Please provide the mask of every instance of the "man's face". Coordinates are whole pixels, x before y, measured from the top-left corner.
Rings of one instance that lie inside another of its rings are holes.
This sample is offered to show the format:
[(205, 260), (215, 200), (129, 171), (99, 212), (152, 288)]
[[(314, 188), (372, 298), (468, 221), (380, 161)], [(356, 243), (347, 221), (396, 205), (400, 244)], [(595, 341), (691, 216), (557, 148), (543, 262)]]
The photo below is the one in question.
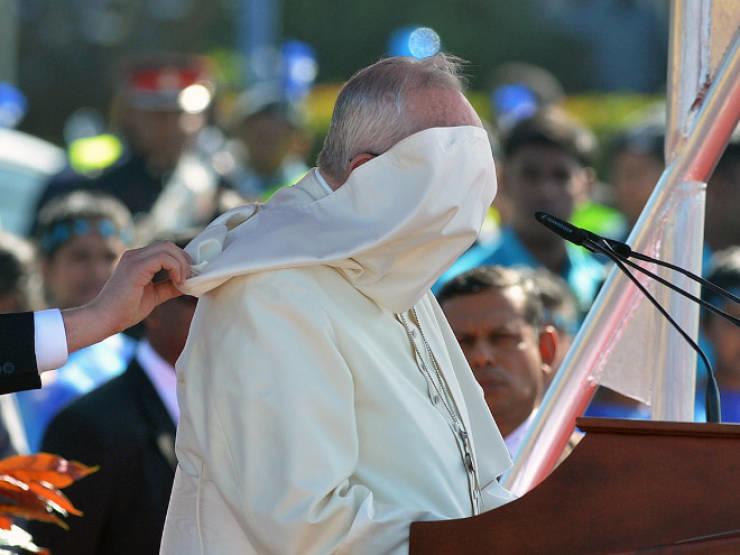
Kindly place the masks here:
[(545, 378), (550, 369), (543, 359), (540, 349), (540, 339), (537, 330), (526, 322), (523, 314), (525, 294), (519, 286), (502, 290), (492, 289), (479, 293), (454, 297), (444, 302), (443, 309), (470, 366), (483, 389), (486, 401), (503, 435), (507, 435), (527, 419), (540, 402), (545, 390)]
[(576, 204), (588, 198), (591, 181), (590, 169), (583, 167), (577, 159), (558, 147), (538, 144), (532, 144), (519, 147), (505, 165), (504, 172), (504, 184), (507, 195), (513, 201), (513, 220), (515, 224), (534, 226), (533, 214), (537, 211), (544, 211), (564, 220), (569, 219)]
[(617, 205), (631, 223), (635, 223), (639, 216), (663, 171), (664, 165), (661, 161), (648, 154), (630, 151), (624, 151), (617, 155), (612, 164), (612, 183), (614, 187)]
[(180, 156), (193, 135), (203, 128), (204, 121), (202, 115), (187, 114), (177, 110), (144, 110), (130, 107), (126, 115), (126, 130), (128, 137), (136, 151), (147, 158), (150, 164), (158, 171), (169, 171), (175, 167)]
[(125, 249), (123, 241), (117, 236), (104, 237), (95, 232), (87, 234), (75, 236), (59, 247), (43, 264), (44, 284), (52, 303), (61, 308), (80, 306), (92, 300), (99, 292), (112, 273), (116, 262)]
[(247, 119), (238, 129), (237, 136), (244, 144), (249, 155), (249, 164), (254, 171), (264, 175), (268, 175), (278, 171), (286, 157), (291, 153), (291, 149), (296, 133), (291, 125), (278, 117), (267, 114), (259, 114)]
[[(740, 384), (740, 329), (722, 318), (717, 316), (711, 316), (705, 325), (705, 333), (715, 352), (716, 369), (718, 374), (722, 374), (724, 378), (729, 378), (731, 383)], [(740, 306), (729, 302), (721, 309), (735, 317), (740, 318)]]
[(163, 303), (155, 309), (145, 321), (145, 325), (147, 333), (147, 338), (154, 349), (162, 358), (174, 366), (185, 345), (189, 331), (190, 326), (197, 304), (197, 298), (189, 296), (181, 296)]

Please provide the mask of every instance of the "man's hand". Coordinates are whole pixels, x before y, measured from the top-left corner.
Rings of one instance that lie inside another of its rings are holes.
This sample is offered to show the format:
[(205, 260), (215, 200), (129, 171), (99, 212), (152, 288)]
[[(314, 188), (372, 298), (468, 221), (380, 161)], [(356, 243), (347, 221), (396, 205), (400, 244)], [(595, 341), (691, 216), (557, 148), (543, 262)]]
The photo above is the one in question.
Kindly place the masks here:
[[(144, 248), (131, 250), (124, 253), (110, 278), (96, 298), (85, 306), (63, 311), (63, 315), (69, 353), (100, 341), (140, 322), (149, 315), (157, 305), (183, 294), (175, 287), (189, 278), (190, 262), (186, 253), (171, 242), (160, 242)], [(170, 278), (154, 281), (155, 275), (164, 270)]]

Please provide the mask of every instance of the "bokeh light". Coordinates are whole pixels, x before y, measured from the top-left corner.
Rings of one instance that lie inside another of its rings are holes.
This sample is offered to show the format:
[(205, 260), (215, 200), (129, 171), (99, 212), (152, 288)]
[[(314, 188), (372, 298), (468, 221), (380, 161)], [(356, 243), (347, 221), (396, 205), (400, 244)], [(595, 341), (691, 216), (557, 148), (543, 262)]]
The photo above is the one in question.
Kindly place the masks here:
[(200, 84), (193, 84), (181, 91), (178, 98), (178, 102), (180, 106), (186, 113), (195, 114), (202, 112), (208, 107), (211, 101), (212, 97), (211, 91), (204, 85)]
[(441, 41), (439, 36), (433, 29), (426, 27), (421, 27), (414, 30), (409, 37), (409, 50), (413, 56), (420, 59), (432, 56), (438, 53), (441, 47)]
[(389, 44), (388, 48), (390, 56), (410, 56), (420, 59), (432, 56), (438, 53), (441, 48), (441, 39), (437, 32), (428, 27), (402, 27), (394, 31), (389, 38)]
[(9, 83), (0, 82), (0, 128), (11, 128), (16, 126), (26, 113), (27, 105), (27, 101), (25, 97), (19, 89)]

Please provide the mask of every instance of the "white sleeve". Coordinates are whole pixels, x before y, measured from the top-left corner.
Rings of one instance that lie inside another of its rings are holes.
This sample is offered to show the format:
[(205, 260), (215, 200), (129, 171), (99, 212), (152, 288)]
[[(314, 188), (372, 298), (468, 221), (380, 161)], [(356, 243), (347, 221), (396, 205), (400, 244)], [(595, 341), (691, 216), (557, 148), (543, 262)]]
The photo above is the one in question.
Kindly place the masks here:
[[(410, 522), (442, 518), (422, 510), (411, 511), (379, 503), (371, 490), (354, 477), (361, 449), (356, 419), (353, 375), (337, 345), (332, 326), (322, 307), (321, 295), (278, 280), (255, 294), (232, 297), (206, 307), (199, 316), (208, 337), (210, 355), (200, 360), (209, 375), (208, 406), (214, 426), (204, 426), (202, 441), (206, 441), (208, 480), (214, 482), (249, 542), (259, 553), (344, 554), (407, 554)], [(229, 324), (213, 329), (213, 323), (222, 321), (228, 309)]]
[(68, 357), (67, 339), (63, 319), (59, 308), (34, 312), (34, 335), (36, 360), (39, 373), (59, 368), (64, 365)]

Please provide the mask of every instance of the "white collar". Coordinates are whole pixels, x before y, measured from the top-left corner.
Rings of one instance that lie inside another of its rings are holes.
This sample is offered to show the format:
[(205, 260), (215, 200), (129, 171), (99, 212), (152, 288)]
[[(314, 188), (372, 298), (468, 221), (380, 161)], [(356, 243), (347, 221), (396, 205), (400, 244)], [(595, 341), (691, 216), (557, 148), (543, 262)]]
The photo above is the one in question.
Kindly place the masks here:
[(328, 184), (325, 179), (318, 167), (313, 170), (316, 178), (319, 183), (327, 194), (332, 194), (333, 190)]
[(520, 425), (504, 438), (505, 443), (513, 460), (516, 456), (522, 442), (526, 435), (533, 420), (537, 413), (537, 409), (535, 409), (526, 420), (521, 423)]
[(193, 261), (193, 276), (180, 288), (189, 295), (201, 296), (235, 276), (278, 269), (322, 265), (336, 269), (361, 293), (392, 312), (405, 312), (420, 300), (444, 271), (475, 241), (496, 192), (495, 169), (487, 134), (479, 127), (462, 126), (447, 128), (431, 128), (407, 137), (385, 152), (357, 168), (337, 190), (327, 195), (317, 172), (311, 172), (296, 185), (281, 190), (264, 206), (245, 206), (226, 213), (213, 222), (185, 248)]
[(162, 358), (153, 348), (147, 340), (142, 340), (137, 347), (136, 358), (138, 362), (148, 377), (169, 414), (176, 425), (180, 414), (177, 398), (176, 388), (177, 382), (175, 368)]

